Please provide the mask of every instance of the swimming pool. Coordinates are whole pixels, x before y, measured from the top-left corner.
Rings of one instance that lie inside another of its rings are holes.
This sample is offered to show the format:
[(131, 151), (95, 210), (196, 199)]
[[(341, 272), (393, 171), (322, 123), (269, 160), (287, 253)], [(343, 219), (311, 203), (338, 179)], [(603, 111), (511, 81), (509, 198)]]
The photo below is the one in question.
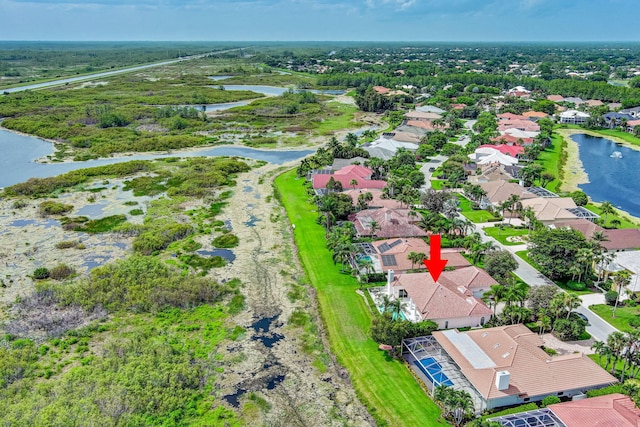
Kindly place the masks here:
[(368, 255), (360, 255), (359, 257), (358, 255), (358, 260), (372, 261), (372, 258)]
[(444, 385), (445, 386), (453, 386), (453, 382), (442, 372), (442, 367), (435, 359), (431, 357), (427, 357), (419, 360), (418, 365), (422, 371), (430, 380), (434, 386)]

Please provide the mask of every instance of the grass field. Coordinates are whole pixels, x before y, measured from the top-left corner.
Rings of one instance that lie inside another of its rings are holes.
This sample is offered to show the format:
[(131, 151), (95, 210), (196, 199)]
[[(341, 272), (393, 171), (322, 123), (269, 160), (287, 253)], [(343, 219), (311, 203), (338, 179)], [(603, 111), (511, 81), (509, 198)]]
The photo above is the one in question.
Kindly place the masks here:
[(440, 412), (401, 361), (392, 359), (378, 349), (378, 344), (371, 339), (369, 333), (371, 315), (363, 297), (357, 294), (358, 284), (351, 276), (340, 273), (339, 268), (334, 265), (329, 251), (326, 247), (323, 228), (316, 224), (316, 214), (311, 211), (313, 207), (308, 201), (308, 197), (300, 179), (296, 178), (295, 171), (289, 171), (278, 177), (274, 183), (280, 194), (290, 222), (295, 225), (295, 238), (301, 260), (310, 281), (316, 290), (319, 307), (332, 350), (340, 363), (347, 368), (358, 395), (380, 425), (397, 426), (432, 426), (445, 425), (439, 418)]
[(495, 218), (491, 213), (485, 210), (476, 210), (472, 209), (472, 202), (468, 199), (462, 195), (458, 195), (460, 202), (459, 208), (462, 209), (460, 213), (468, 219), (475, 223), (482, 223), (487, 222)]
[(616, 307), (616, 317), (612, 319), (613, 307), (605, 304), (599, 304), (588, 307), (596, 314), (616, 328), (623, 332), (630, 332), (635, 329), (629, 325), (629, 320), (640, 315), (640, 307)]
[(628, 132), (624, 132), (620, 130), (608, 129), (603, 129), (601, 130), (595, 130), (594, 132), (601, 135), (606, 136), (610, 136), (619, 138), (634, 145), (640, 145), (640, 138), (634, 136)]
[(506, 226), (501, 230), (499, 226), (492, 227), (487, 227), (482, 229), (488, 236), (492, 237), (497, 240), (501, 243), (505, 245), (520, 245), (525, 242), (519, 241), (514, 242), (507, 240), (507, 237), (514, 236), (528, 236), (528, 229), (518, 229)]
[[(606, 219), (606, 225), (607, 227), (611, 226), (611, 221), (614, 219), (618, 219), (621, 223), (619, 228), (636, 228), (639, 226), (630, 220), (628, 216), (625, 216), (619, 211), (617, 209), (615, 214), (609, 214)], [(601, 216), (604, 221), (604, 216), (601, 211), (599, 203), (590, 202), (584, 207), (587, 209)]]
[(442, 190), (444, 182), (443, 180), (439, 180), (433, 179), (435, 180), (431, 180), (431, 187), (435, 190)]
[(541, 152), (538, 161), (542, 166), (544, 172), (552, 173), (556, 178), (548, 184), (545, 188), (553, 192), (558, 192), (562, 184), (560, 179), (562, 172), (562, 165), (560, 160), (561, 156), (563, 140), (562, 136), (554, 133), (552, 137), (552, 141), (551, 145)]

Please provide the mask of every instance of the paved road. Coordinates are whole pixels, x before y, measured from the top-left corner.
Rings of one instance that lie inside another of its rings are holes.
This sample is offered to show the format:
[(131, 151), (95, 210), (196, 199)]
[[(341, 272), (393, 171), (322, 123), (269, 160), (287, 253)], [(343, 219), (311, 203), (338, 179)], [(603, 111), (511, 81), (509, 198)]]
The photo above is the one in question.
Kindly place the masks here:
[[(530, 286), (539, 286), (545, 284), (555, 285), (552, 281), (515, 254), (515, 252), (526, 249), (526, 245), (518, 245), (510, 246), (504, 245), (493, 238), (486, 235), (482, 228), (488, 226), (492, 226), (496, 223), (486, 223), (484, 224), (476, 224), (476, 229), (479, 233), (483, 241), (491, 241), (497, 246), (512, 253), (518, 264), (515, 274), (526, 283)], [(595, 339), (601, 341), (606, 341), (609, 334), (618, 330), (587, 308), (591, 305), (604, 303), (604, 295), (600, 294), (590, 294), (581, 296), (582, 304), (576, 311), (586, 316), (589, 322), (586, 328), (587, 332)]]
[(441, 155), (437, 155), (437, 156), (433, 158), (428, 162), (424, 163), (421, 167), (421, 172), (423, 172), (425, 176), (425, 184), (422, 188), (423, 191), (427, 189), (431, 188), (431, 184), (432, 172), (429, 171), (430, 168), (437, 168), (442, 165), (442, 163), (449, 157)]
[(5, 89), (0, 89), (0, 93), (10, 93), (56, 86), (74, 82), (89, 80), (96, 78), (119, 74), (170, 64), (204, 57), (209, 55), (213, 55), (241, 50), (246, 48), (235, 48), (226, 50), (210, 52), (167, 61), (130, 67), (111, 71), (107, 71), (84, 75), (35, 84), (28, 85)]

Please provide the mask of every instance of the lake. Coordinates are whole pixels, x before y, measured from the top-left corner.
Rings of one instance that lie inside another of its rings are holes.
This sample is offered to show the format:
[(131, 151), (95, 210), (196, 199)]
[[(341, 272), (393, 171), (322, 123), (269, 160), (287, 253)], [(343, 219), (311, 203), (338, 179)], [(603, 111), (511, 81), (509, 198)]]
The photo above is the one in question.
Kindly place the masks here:
[(277, 150), (259, 150), (246, 147), (229, 146), (208, 148), (189, 151), (175, 151), (170, 153), (143, 155), (134, 155), (121, 158), (112, 158), (93, 160), (81, 162), (43, 164), (34, 162), (35, 159), (52, 154), (54, 149), (52, 144), (39, 138), (15, 133), (4, 129), (0, 129), (0, 188), (23, 182), (32, 177), (44, 178), (58, 175), (73, 170), (135, 160), (150, 160), (159, 158), (174, 157), (219, 156), (235, 156), (261, 160), (271, 163), (280, 164), (299, 159), (311, 154), (312, 150), (283, 151)]
[[(579, 145), (579, 156), (591, 183), (578, 185), (592, 200), (598, 202), (609, 201), (616, 207), (628, 212), (633, 216), (640, 217), (640, 198), (638, 182), (640, 181), (640, 152), (617, 144), (609, 139), (582, 134), (575, 134), (570, 137)], [(616, 151), (621, 153), (622, 158), (615, 158), (609, 157)]]

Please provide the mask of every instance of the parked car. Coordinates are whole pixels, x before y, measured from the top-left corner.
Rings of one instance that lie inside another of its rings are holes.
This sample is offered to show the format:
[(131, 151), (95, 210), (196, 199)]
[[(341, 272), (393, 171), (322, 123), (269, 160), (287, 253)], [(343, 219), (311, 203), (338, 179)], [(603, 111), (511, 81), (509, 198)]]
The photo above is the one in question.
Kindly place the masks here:
[(587, 326), (588, 325), (590, 324), (588, 318), (584, 314), (577, 312), (573, 312), (575, 315), (581, 319), (586, 322)]

